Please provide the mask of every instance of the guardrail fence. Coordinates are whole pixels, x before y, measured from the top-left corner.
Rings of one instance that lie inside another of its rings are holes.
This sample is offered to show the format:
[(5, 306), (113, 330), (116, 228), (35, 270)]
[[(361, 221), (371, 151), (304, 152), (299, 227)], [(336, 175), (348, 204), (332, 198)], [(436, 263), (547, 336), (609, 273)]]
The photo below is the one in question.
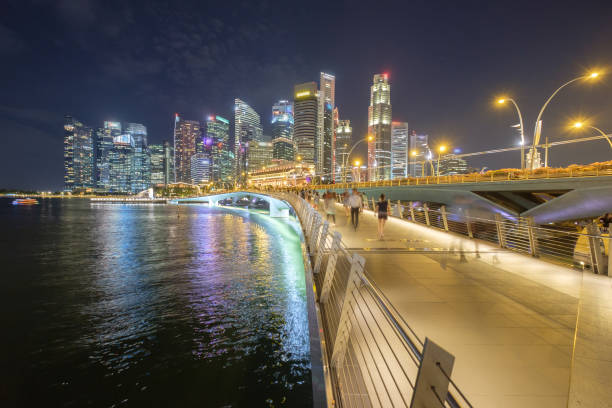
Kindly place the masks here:
[(277, 197), (290, 203), (300, 219), (312, 260), (317, 299), (321, 315), (323, 335), (326, 345), (327, 372), (332, 384), (334, 401), (329, 402), (330, 406), (351, 407), (473, 407), (452, 380), (451, 375), (454, 357), (427, 338), (424, 343), (404, 320), (368, 276), (364, 257), (347, 250), (339, 232), (331, 233), (327, 222), (303, 199), (292, 193), (276, 193)]

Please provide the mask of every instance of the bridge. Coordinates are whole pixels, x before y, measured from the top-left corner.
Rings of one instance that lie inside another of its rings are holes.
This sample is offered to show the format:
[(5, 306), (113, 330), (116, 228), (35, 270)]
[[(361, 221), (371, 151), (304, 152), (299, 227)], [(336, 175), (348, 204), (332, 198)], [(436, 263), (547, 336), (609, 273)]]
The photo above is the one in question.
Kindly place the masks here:
[(212, 194), (199, 197), (181, 198), (169, 201), (173, 204), (207, 203), (210, 207), (219, 206), (221, 202), (231, 201), (231, 204), (243, 198), (246, 198), (263, 201), (267, 202), (269, 209), (269, 215), (272, 217), (288, 217), (290, 213), (290, 206), (285, 202), (269, 195), (254, 192), (244, 191), (236, 191), (218, 194)]
[(329, 190), (340, 193), (348, 189), (356, 188), (370, 197), (377, 197), (383, 192), (391, 201), (399, 200), (407, 202), (434, 203), (445, 205), (450, 211), (458, 212), (468, 208), (472, 215), (489, 218), (496, 213), (508, 217), (530, 217), (537, 224), (593, 218), (612, 211), (612, 170), (595, 168), (590, 170), (558, 169), (546, 169), (534, 174), (508, 171), (504, 172), (493, 172), (489, 175), (472, 174), (468, 175), (434, 176), (372, 182), (343, 183), (311, 186), (316, 190), (321, 192)]

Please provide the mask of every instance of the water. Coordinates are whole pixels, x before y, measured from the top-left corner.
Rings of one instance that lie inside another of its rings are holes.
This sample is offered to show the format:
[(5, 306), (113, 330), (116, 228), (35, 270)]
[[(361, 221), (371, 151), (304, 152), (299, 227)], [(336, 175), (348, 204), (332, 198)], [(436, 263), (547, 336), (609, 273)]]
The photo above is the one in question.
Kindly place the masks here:
[(2, 322), (0, 341), (0, 405), (4, 407), (45, 406), (147, 407), (312, 406), (304, 273), (299, 238), (292, 223), (244, 210), (224, 210), (195, 205), (181, 206), (179, 215), (176, 206), (91, 204), (86, 200), (44, 200), (36, 207), (12, 207), (9, 200), (0, 199), (0, 251), (2, 266), (0, 274), (0, 302)]

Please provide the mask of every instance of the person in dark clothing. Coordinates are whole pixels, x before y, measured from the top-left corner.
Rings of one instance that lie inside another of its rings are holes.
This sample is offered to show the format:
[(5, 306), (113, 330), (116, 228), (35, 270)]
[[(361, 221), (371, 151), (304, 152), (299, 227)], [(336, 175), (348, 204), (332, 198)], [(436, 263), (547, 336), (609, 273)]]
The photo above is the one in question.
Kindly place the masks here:
[(356, 232), (358, 226), (359, 220), (359, 214), (362, 210), (363, 204), (361, 196), (356, 189), (353, 189), (353, 193), (349, 196), (348, 201), (348, 205), (350, 206), (351, 216), (351, 222), (353, 226)]
[(378, 217), (378, 238), (379, 240), (384, 238), (384, 228), (388, 215), (389, 203), (386, 199), (384, 194), (381, 194), (379, 200), (376, 204), (376, 210)]
[(607, 232), (609, 231), (609, 227), (612, 222), (612, 214), (608, 213), (606, 213), (598, 220), (601, 222), (603, 230), (603, 232)]

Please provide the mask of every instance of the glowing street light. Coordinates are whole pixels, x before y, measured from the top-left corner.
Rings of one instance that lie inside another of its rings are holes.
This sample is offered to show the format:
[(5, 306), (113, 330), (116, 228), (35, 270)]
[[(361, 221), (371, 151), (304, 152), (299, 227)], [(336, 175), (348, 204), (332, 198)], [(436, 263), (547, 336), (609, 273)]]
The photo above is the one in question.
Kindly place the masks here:
[(442, 153), (446, 151), (446, 146), (444, 145), (442, 145), (438, 147), (438, 151), (439, 153), (437, 163), (437, 175), (439, 181), (440, 173), (440, 160)]
[(524, 150), (525, 142), (524, 133), (523, 120), (521, 112), (515, 100), (511, 98), (504, 97), (497, 100), (497, 104), (505, 104), (505, 102), (510, 101), (514, 106), (518, 114), (519, 118), (520, 127), (521, 143), (520, 141), (521, 149), (521, 169), (524, 170), (525, 164), (525, 157)]
[(571, 126), (576, 129), (584, 128), (588, 128), (596, 131), (606, 138), (612, 149), (612, 142), (608, 134), (607, 134), (602, 130), (599, 128), (583, 123), (585, 122), (577, 121)]
[(342, 169), (343, 179), (343, 183), (347, 182), (346, 181), (346, 166), (350, 164), (350, 156), (355, 147), (356, 147), (360, 144), (365, 141), (370, 142), (374, 141), (374, 136), (370, 134), (365, 138), (358, 141), (352, 146), (347, 155), (343, 158)]
[[(549, 103), (558, 92), (562, 89), (576, 81), (587, 79), (594, 79), (601, 75), (597, 72), (592, 72), (587, 74), (577, 77), (565, 83), (555, 90), (552, 94), (546, 101), (542, 107), (536, 119), (535, 123), (533, 143), (530, 160), (531, 162), (531, 170), (533, 170), (534, 162), (534, 155), (538, 144), (539, 144), (542, 126), (541, 123), (541, 118), (545, 109)], [(545, 146), (545, 167), (548, 167), (548, 137), (546, 137)]]

